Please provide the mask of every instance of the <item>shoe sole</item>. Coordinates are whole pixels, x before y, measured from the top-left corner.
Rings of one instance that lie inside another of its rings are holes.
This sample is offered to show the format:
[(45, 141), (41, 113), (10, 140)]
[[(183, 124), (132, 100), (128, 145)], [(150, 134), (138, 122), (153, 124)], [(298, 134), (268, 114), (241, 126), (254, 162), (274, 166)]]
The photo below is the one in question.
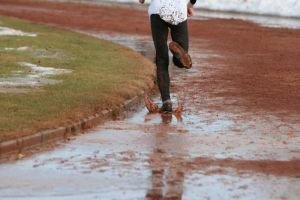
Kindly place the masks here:
[(170, 42), (169, 47), (169, 48), (173, 55), (178, 54), (180, 58), (180, 61), (184, 67), (184, 68), (189, 69), (192, 67), (192, 61), (190, 55), (186, 53), (182, 47), (176, 42)]

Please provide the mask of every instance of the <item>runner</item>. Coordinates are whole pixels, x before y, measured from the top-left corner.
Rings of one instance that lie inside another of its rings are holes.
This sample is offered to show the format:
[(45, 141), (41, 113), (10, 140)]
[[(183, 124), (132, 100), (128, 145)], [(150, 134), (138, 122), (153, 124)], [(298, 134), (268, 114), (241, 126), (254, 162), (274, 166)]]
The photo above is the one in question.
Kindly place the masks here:
[[(148, 11), (150, 18), (152, 34), (154, 44), (156, 52), (157, 79), (157, 83), (160, 91), (163, 104), (159, 111), (166, 113), (172, 113), (172, 105), (169, 88), (170, 86), (170, 80), (168, 68), (169, 64), (168, 45), (167, 43), (169, 30), (170, 29), (172, 40), (169, 45), (169, 48), (173, 55), (173, 62), (177, 67), (184, 68), (188, 69), (192, 67), (192, 62), (190, 57), (188, 53), (189, 44), (188, 37), (188, 32), (187, 17), (193, 15), (194, 11), (193, 6), (196, 2), (196, 0), (189, 0), (188, 5), (186, 0), (151, 0), (151, 2)], [(146, 0), (139, 0), (140, 3), (144, 3)]]

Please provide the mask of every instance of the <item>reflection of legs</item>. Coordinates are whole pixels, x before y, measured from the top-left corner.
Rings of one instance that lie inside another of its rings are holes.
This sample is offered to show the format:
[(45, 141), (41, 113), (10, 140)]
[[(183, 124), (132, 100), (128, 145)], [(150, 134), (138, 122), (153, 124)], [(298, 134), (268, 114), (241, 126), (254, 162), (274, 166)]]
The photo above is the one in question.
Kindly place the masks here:
[[(169, 146), (168, 145), (168, 134), (161, 134), (165, 131), (155, 133), (154, 147), (153, 151), (150, 156), (149, 161), (149, 165), (151, 172), (151, 184), (147, 192), (146, 197), (147, 200), (161, 200), (165, 199), (180, 200), (182, 199), (183, 191), (183, 186), (185, 174), (187, 170), (184, 166), (185, 166), (186, 162), (183, 157), (175, 157), (165, 151), (165, 145)], [(181, 147), (179, 142), (178, 148)]]
[(161, 200), (165, 199), (180, 200), (182, 199), (183, 191), (183, 186), (185, 174), (185, 170), (182, 165), (186, 162), (183, 158), (173, 158), (172, 157), (170, 161), (165, 154), (166, 154), (163, 150), (159, 149), (155, 149), (152, 154), (150, 158), (151, 176), (151, 186), (147, 192), (146, 197), (147, 200)]
[[(178, 166), (176, 165), (181, 163), (165, 163), (168, 165), (158, 167), (156, 162), (156, 165), (152, 166), (151, 183), (152, 183), (151, 188), (147, 191), (146, 198), (148, 200), (160, 200), (164, 199), (181, 200), (182, 198), (183, 193), (184, 173), (183, 169), (180, 168), (183, 166)], [(160, 162), (164, 164), (165, 161), (161, 158), (160, 157)], [(161, 156), (159, 155), (153, 154), (155, 155), (153, 156)], [(157, 159), (159, 158), (155, 157), (153, 158)]]
[[(184, 50), (187, 54), (189, 46), (188, 32), (188, 28), (187, 21), (185, 21), (181, 23), (180, 24), (171, 26), (171, 33), (172, 39), (173, 41), (178, 43)], [(173, 61), (175, 65), (182, 68), (183, 66), (179, 59), (173, 56)]]
[(164, 154), (159, 149), (155, 149), (153, 152), (153, 153), (150, 158), (151, 176), (151, 188), (147, 191), (146, 198), (148, 200), (159, 200), (163, 199), (163, 192), (164, 182), (163, 184), (164, 178)]
[(162, 20), (159, 16), (160, 15), (151, 15), (151, 25), (152, 35), (156, 51), (156, 55), (157, 77), (157, 82), (161, 95), (162, 101), (165, 101), (170, 99), (170, 95), (169, 88), (170, 81), (168, 69), (169, 62), (168, 49), (167, 43), (168, 33), (168, 24)]
[(165, 195), (165, 199), (180, 200), (182, 199), (183, 191), (184, 173), (184, 169), (180, 168), (183, 166), (179, 166), (183, 163), (172, 162), (172, 160), (169, 164), (169, 169), (167, 177), (167, 190)]

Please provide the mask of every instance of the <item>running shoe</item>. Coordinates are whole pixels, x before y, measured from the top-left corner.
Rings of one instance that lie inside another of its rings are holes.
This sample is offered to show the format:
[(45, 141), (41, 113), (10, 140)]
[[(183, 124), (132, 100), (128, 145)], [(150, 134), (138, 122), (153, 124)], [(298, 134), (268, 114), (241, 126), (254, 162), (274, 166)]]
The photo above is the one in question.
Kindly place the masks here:
[(175, 57), (179, 60), (184, 68), (189, 69), (192, 67), (192, 61), (190, 55), (184, 51), (184, 50), (178, 43), (173, 41), (174, 42), (170, 42), (169, 47), (170, 50), (174, 56)]
[(172, 104), (171, 100), (166, 100), (168, 101), (164, 101), (162, 107), (160, 108), (160, 112), (163, 113), (172, 113)]

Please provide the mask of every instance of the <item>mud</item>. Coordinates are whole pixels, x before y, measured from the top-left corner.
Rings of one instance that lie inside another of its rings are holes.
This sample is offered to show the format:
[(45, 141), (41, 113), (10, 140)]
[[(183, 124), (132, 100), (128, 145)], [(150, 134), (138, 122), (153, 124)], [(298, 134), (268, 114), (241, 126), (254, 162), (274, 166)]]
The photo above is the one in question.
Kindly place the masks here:
[[(32, 155), (15, 162), (0, 165), (0, 198), (5, 199), (182, 199), (196, 200), (201, 199), (285, 199), (296, 200), (300, 195), (300, 134), (299, 113), (300, 108), (298, 87), (300, 83), (299, 75), (299, 30), (275, 29), (260, 27), (247, 22), (231, 20), (190, 21), (191, 39), (190, 53), (193, 59), (193, 68), (189, 70), (180, 69), (170, 65), (172, 99), (175, 105), (178, 98), (183, 104), (184, 110), (179, 119), (171, 115), (149, 114), (144, 108), (128, 119), (109, 122), (84, 135), (78, 137), (68, 143), (59, 145), (55, 150)], [(65, 7), (50, 3), (25, 3), (15, 4), (16, 1), (6, 1), (4, 5), (14, 9), (6, 9), (5, 14), (72, 27), (101, 38), (124, 44), (142, 53), (152, 60), (154, 57), (150, 34), (142, 24), (136, 31), (136, 20), (147, 22), (146, 14), (130, 9), (131, 16), (125, 15), (129, 11), (121, 8), (101, 7), (71, 4)], [(94, 20), (98, 16), (97, 12), (115, 16), (109, 19), (110, 27), (101, 20)], [(68, 23), (59, 13), (63, 11), (70, 17)], [(84, 13), (86, 24), (75, 19)], [(40, 14), (51, 11), (59, 11), (50, 16)], [(155, 103), (161, 104), (159, 98), (154, 98)], [(31, 7), (37, 10), (27, 13)], [(132, 16), (138, 17), (130, 22)], [(5, 12), (0, 8), (0, 14)], [(23, 9), (22, 16), (19, 10)], [(122, 19), (124, 23), (118, 23)]]

